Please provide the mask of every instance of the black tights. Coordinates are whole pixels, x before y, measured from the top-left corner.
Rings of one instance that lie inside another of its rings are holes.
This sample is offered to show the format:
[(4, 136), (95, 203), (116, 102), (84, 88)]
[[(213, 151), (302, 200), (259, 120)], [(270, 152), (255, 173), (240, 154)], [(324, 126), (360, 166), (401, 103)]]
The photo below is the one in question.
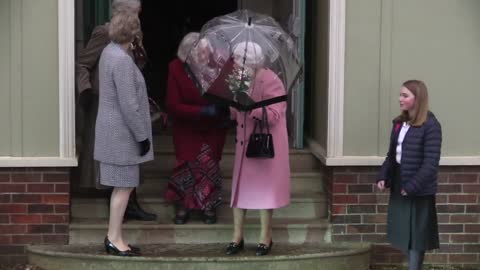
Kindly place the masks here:
[(425, 252), (426, 251), (408, 250), (407, 253), (408, 262), (409, 268), (407, 269), (412, 270), (421, 270), (422, 268)]

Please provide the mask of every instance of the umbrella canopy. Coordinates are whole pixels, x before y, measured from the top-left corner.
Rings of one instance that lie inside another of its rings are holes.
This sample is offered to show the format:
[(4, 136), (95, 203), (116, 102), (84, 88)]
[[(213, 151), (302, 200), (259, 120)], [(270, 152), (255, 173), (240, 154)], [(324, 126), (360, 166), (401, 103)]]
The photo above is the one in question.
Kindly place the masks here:
[[(187, 57), (186, 62), (187, 69), (203, 95), (220, 102), (224, 102), (241, 110), (249, 110), (282, 101), (286, 101), (288, 92), (292, 88), (300, 73), (301, 68), (293, 41), (290, 37), (273, 18), (246, 10), (239, 11), (215, 18), (206, 23), (201, 30), (199, 40), (195, 43)], [(250, 95), (254, 87), (260, 84), (255, 83), (256, 76), (261, 69), (269, 69), (281, 80), (285, 89), (285, 94), (268, 100), (251, 100)]]

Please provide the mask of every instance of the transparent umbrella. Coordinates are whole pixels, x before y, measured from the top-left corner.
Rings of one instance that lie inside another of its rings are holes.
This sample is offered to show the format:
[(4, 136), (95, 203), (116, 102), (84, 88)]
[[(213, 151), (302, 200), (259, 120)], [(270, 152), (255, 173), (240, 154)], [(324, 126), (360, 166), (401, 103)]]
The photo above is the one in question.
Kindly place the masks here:
[[(186, 68), (192, 78), (203, 95), (218, 102), (222, 102), (245, 111), (279, 102), (286, 101), (288, 93), (299, 76), (301, 68), (293, 41), (290, 37), (273, 18), (246, 10), (241, 10), (215, 18), (205, 24), (200, 33), (200, 38), (192, 48), (186, 60)], [(255, 80), (259, 71), (266, 69), (271, 70), (282, 81), (285, 93), (279, 96), (262, 100), (257, 98), (253, 100), (250, 96), (258, 85)]]

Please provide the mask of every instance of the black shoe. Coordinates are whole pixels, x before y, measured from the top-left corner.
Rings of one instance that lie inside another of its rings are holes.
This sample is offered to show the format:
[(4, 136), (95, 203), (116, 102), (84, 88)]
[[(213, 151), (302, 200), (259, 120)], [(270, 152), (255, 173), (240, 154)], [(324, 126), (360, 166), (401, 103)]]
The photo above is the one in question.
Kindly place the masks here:
[(143, 210), (137, 203), (130, 201), (129, 200), (124, 216), (124, 220), (134, 220), (149, 221), (153, 221), (157, 219), (157, 215), (152, 213), (149, 213)]
[(184, 224), (188, 221), (189, 217), (189, 211), (185, 210), (180, 210), (182, 211), (177, 211), (177, 212), (174, 219), (174, 223), (178, 225), (180, 225)]
[(269, 246), (266, 245), (262, 243), (259, 243), (256, 250), (256, 256), (262, 256), (267, 255), (270, 251), (273, 244), (273, 242), (271, 239)]
[(129, 199), (127, 207), (124, 216), (124, 220), (134, 220), (149, 221), (153, 221), (157, 219), (157, 215), (155, 214), (144, 211), (138, 203), (136, 191), (136, 187), (131, 193)]
[(132, 249), (121, 251), (108, 239), (108, 236), (106, 236), (104, 240), (104, 246), (107, 253), (111, 255), (118, 256), (130, 257), (135, 256), (140, 256), (140, 252), (136, 252)]
[(239, 243), (233, 242), (229, 243), (226, 249), (226, 255), (232, 255), (236, 254), (240, 251), (244, 249), (244, 240), (242, 239)]
[(216, 213), (215, 210), (208, 210), (203, 212), (203, 220), (205, 224), (215, 224), (217, 221)]
[(134, 252), (139, 253), (141, 252), (141, 249), (139, 247), (133, 246), (129, 244), (128, 243), (128, 247)]

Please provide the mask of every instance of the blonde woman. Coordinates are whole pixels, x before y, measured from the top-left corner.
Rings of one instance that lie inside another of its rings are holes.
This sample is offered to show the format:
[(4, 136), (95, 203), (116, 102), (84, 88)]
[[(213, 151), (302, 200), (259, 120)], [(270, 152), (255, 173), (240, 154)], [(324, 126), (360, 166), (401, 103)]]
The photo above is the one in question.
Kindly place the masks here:
[(148, 100), (145, 82), (141, 72), (130, 55), (131, 45), (134, 39), (140, 32), (140, 22), (136, 14), (128, 13), (118, 13), (112, 19), (109, 26), (109, 35), (111, 42), (103, 51), (99, 63), (99, 80), (100, 84), (99, 99), (99, 108), (96, 122), (94, 158), (100, 162), (99, 180), (102, 185), (113, 187), (111, 198), (108, 233), (104, 240), (105, 249), (110, 254), (120, 256), (139, 256), (140, 250), (125, 243), (122, 234), (122, 222), (131, 191), (139, 185), (139, 164), (153, 160), (153, 152), (151, 148), (152, 135)]
[[(99, 76), (98, 64), (103, 49), (111, 42), (108, 34), (110, 22), (106, 23), (95, 27), (89, 40), (85, 48), (79, 52), (76, 67), (76, 77), (80, 109), (83, 113), (83, 118), (79, 119), (83, 124), (79, 129), (81, 133), (81, 146), (79, 153), (78, 182), (73, 186), (90, 189), (96, 187), (100, 189), (104, 188), (97, 182), (98, 164), (93, 158), (95, 135), (95, 123), (98, 110)], [(136, 220), (151, 221), (156, 220), (157, 216), (155, 214), (147, 212), (139, 205), (136, 194), (136, 189), (134, 189), (131, 194), (124, 217), (125, 220), (133, 219)], [(140, 0), (113, 0), (111, 10), (114, 17), (117, 14), (126, 12), (138, 15), (141, 9), (141, 4)], [(134, 43), (135, 51), (129, 52), (141, 70), (145, 55), (141, 41), (141, 32)]]

